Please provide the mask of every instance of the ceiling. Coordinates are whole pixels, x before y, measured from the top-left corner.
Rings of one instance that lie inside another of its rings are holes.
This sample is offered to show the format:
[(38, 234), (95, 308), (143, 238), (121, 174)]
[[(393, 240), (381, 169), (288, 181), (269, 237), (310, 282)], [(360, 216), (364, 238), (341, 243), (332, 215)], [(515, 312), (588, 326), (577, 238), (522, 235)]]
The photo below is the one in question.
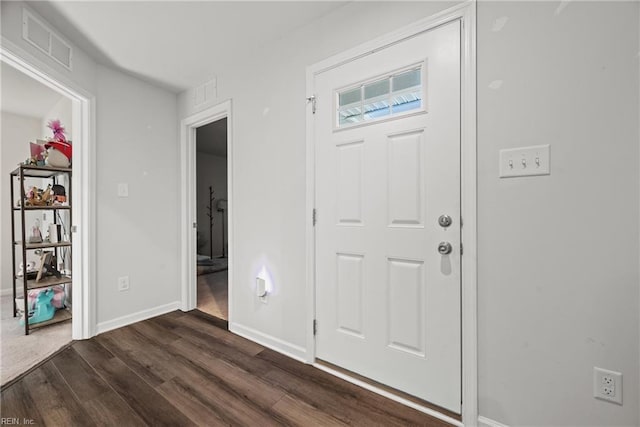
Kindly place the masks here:
[(227, 153), (227, 118), (224, 118), (200, 127), (196, 129), (196, 148), (197, 152), (201, 152), (220, 157), (226, 157)]
[(5, 63), (0, 61), (0, 72), (1, 90), (0, 107), (2, 111), (19, 115), (42, 119), (50, 112), (52, 108), (63, 96), (16, 69)]
[(177, 92), (197, 86), (211, 79), (219, 69), (255, 52), (297, 28), (301, 27), (345, 5), (346, 1), (87, 1), (29, 1), (29, 5), (59, 30), (64, 36), (103, 64), (113, 66)]

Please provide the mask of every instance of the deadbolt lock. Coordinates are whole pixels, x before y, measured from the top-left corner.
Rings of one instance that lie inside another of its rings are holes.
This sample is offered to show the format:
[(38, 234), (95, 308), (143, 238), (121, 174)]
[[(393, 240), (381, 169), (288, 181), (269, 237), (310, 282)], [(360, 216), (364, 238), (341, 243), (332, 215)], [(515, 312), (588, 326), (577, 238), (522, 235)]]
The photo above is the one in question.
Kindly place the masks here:
[(440, 226), (445, 228), (450, 226), (452, 223), (452, 219), (450, 216), (442, 214), (438, 219), (438, 222)]

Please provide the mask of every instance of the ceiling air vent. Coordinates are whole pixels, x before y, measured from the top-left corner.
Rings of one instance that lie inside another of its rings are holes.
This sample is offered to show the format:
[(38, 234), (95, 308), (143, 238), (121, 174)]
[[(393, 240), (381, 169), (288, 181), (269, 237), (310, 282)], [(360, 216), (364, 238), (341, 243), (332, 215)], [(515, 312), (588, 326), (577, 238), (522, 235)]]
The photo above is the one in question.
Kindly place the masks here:
[(30, 43), (46, 54), (54, 60), (71, 71), (72, 47), (55, 33), (42, 21), (36, 17), (25, 8), (23, 8), (23, 38)]

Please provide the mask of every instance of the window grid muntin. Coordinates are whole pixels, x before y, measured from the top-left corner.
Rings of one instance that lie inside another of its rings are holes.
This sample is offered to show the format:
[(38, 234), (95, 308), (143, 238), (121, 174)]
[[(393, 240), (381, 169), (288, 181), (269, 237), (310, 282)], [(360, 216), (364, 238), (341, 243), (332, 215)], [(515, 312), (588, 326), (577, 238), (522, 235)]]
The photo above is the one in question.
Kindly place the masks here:
[[(351, 126), (366, 123), (407, 113), (413, 113), (425, 110), (425, 62), (409, 66), (387, 74), (383, 77), (379, 77), (360, 82), (356, 85), (352, 85), (336, 90), (336, 103), (335, 128), (340, 129)], [(366, 98), (366, 89), (378, 85), (382, 86), (385, 81), (388, 88), (386, 94)], [(414, 82), (417, 76), (418, 84), (404, 87), (394, 91), (394, 86), (397, 86), (396, 82), (401, 83), (410, 78), (413, 72)], [(354, 94), (359, 92), (359, 96), (344, 96)], [(353, 102), (343, 103), (348, 100)], [(403, 102), (398, 102), (401, 98)]]

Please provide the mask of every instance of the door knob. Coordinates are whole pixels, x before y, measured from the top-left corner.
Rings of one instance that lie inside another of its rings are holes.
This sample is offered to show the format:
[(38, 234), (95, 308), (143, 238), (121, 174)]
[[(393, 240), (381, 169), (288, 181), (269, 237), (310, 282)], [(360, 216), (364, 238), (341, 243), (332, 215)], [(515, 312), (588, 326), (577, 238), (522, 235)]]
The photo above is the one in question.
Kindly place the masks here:
[(438, 252), (442, 255), (450, 254), (452, 251), (452, 245), (448, 242), (440, 242), (440, 244), (438, 246)]

